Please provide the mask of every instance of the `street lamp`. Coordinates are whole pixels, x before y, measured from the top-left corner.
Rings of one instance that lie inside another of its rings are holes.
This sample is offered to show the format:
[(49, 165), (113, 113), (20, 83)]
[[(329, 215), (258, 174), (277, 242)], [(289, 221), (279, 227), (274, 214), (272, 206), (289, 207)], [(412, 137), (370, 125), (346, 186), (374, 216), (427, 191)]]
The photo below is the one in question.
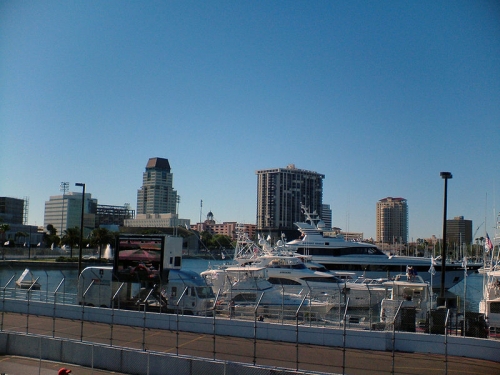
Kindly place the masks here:
[(85, 183), (75, 183), (75, 187), (76, 186), (82, 187), (82, 196), (81, 213), (80, 232), (79, 247), (78, 268), (78, 275), (80, 275), (82, 270), (82, 252), (83, 234), (84, 212), (85, 189)]
[(446, 231), (447, 209), (447, 181), (452, 178), (452, 174), (449, 172), (441, 172), (440, 175), (445, 181), (444, 186), (444, 198), (443, 221), (443, 238), (442, 251), (441, 280), (440, 293), (440, 297), (444, 302), (445, 282), (446, 258), (446, 250), (447, 252), (446, 245)]
[[(60, 192), (61, 190), (63, 194), (62, 197), (62, 201), (61, 220), (60, 235), (62, 239), (63, 233), (64, 214), (65, 200), (65, 195), (68, 190), (69, 186), (69, 182), (61, 182), (60, 185)], [(70, 256), (72, 257), (72, 253)]]

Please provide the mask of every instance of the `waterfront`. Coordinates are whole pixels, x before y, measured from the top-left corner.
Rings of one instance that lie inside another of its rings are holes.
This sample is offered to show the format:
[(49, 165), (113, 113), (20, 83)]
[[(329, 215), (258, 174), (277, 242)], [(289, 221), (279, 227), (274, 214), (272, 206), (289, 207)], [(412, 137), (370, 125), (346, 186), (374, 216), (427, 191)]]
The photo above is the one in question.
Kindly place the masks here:
[[(56, 269), (48, 267), (43, 268), (38, 265), (32, 267), (30, 270), (33, 276), (41, 285), (41, 293), (49, 294), (54, 293), (59, 286), (58, 292), (62, 293), (77, 294), (77, 278), (78, 272), (77, 268), (68, 265), (67, 268), (61, 265)], [(466, 288), (466, 307), (467, 311), (478, 312), (479, 305), (482, 295), (482, 291), (483, 275), (477, 273), (467, 276), (466, 282), (462, 281), (449, 291), (456, 295), (459, 304), (463, 307), (464, 287)], [(14, 277), (8, 287), (14, 287), (16, 281), (24, 270), (25, 266), (15, 266), (11, 264), (1, 266), (0, 271), (0, 286), (4, 288), (12, 277)], [(200, 273), (210, 267), (217, 267), (226, 261), (189, 258), (183, 260), (183, 268)], [(439, 280), (434, 280), (434, 285), (438, 284)], [(61, 283), (62, 279), (65, 282)]]

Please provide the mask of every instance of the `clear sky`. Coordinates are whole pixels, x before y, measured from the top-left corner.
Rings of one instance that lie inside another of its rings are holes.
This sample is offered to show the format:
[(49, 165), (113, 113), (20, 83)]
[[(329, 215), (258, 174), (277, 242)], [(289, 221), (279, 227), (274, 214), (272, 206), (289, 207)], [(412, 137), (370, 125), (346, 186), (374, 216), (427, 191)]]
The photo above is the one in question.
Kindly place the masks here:
[(454, 175), (448, 186), (448, 217), (462, 216), (473, 221), (474, 230), (494, 232), (495, 212), (500, 212), (500, 2), (492, 1), (41, 1), (0, 1), (0, 196), (30, 197), (29, 224), (43, 225), (44, 203), (59, 192), (60, 182), (70, 182), (70, 191), (81, 191), (74, 183), (86, 182), (86, 190), (102, 204), (137, 206), (137, 192), (149, 157), (168, 158), (180, 198), (179, 215), (196, 223), (211, 210), (216, 221), (256, 222), (256, 170), (283, 167), (288, 165), (325, 174), (323, 202), (332, 206), (333, 225), (374, 238), (376, 234), (376, 201), (389, 196), (407, 198), (409, 209), (409, 239), (442, 236), (444, 183), (439, 172), (448, 170)]

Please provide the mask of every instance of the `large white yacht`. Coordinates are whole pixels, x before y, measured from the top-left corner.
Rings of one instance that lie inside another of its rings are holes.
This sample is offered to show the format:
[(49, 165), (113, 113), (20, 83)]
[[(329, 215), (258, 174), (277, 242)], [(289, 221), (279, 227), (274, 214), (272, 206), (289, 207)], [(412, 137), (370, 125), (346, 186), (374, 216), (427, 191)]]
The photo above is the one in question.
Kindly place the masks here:
[[(249, 266), (266, 268), (269, 282), (289, 293), (309, 294), (315, 298), (322, 298), (327, 297), (331, 301), (339, 305), (344, 303), (349, 296), (349, 307), (364, 308), (378, 304), (385, 295), (385, 289), (380, 285), (376, 285), (364, 282), (346, 282), (343, 276), (338, 276), (317, 263), (313, 263), (309, 257), (304, 257), (289, 251), (281, 240), (273, 247), (263, 238), (259, 238), (259, 246), (249, 239), (247, 234), (242, 231), (238, 231), (238, 239), (234, 259), (240, 266)], [(349, 281), (360, 281), (352, 278)]]
[(297, 309), (302, 308), (307, 311), (324, 316), (334, 307), (334, 303), (326, 300), (321, 301), (313, 298), (309, 294), (303, 295), (288, 293), (268, 281), (267, 270), (265, 267), (250, 266), (237, 266), (206, 270), (201, 273), (207, 284), (213, 288), (214, 292), (219, 294), (220, 301), (230, 304), (237, 311), (252, 311), (257, 304), (268, 312), (281, 310), (288, 311), (297, 311)]
[[(373, 279), (384, 278), (388, 279), (405, 272), (408, 266), (412, 266), (425, 281), (431, 283), (436, 288), (440, 288), (441, 264), (426, 257), (392, 256), (384, 253), (373, 244), (361, 242), (347, 241), (340, 235), (333, 237), (325, 235), (325, 227), (316, 212), (310, 213), (303, 205), (303, 210), (307, 221), (295, 223), (301, 234), (299, 238), (286, 243), (286, 247), (291, 251), (311, 258), (315, 262), (322, 264), (330, 271), (346, 271), (351, 272), (357, 276), (365, 276)], [(447, 262), (446, 267), (444, 288), (448, 289), (460, 282), (464, 276), (464, 271), (461, 262)], [(482, 264), (468, 264), (468, 273), (476, 272)], [(432, 262), (432, 267), (434, 271), (430, 272)]]

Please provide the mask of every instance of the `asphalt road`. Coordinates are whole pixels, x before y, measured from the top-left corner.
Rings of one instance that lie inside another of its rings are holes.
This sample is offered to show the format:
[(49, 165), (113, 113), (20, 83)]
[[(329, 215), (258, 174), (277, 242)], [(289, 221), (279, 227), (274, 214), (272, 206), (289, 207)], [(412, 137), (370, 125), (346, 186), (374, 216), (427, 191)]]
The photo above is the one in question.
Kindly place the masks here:
[[(114, 325), (112, 329), (109, 325), (84, 322), (83, 327), (80, 321), (21, 315), (13, 313), (3, 313), (3, 330), (25, 333), (27, 325), (29, 333), (52, 336), (55, 326), (55, 337), (93, 342), (103, 344), (165, 353), (194, 356), (220, 360), (243, 362), (253, 364), (295, 369), (297, 365), (301, 371), (316, 371), (343, 374), (343, 363), (345, 355), (345, 374), (354, 375), (377, 375), (381, 374), (422, 375), (444, 374), (447, 366), (448, 374), (487, 375), (500, 375), (500, 362), (496, 362), (448, 356), (447, 364), (443, 355), (437, 355), (410, 353), (395, 353), (393, 366), (393, 353), (387, 352), (347, 349), (344, 353), (343, 348), (308, 345), (301, 344), (298, 348), (295, 344), (258, 340), (221, 336), (183, 332), (178, 335), (174, 331), (144, 329), (136, 327)], [(59, 368), (65, 366), (73, 370), (74, 374), (109, 374), (113, 373), (64, 364), (12, 356), (0, 356), (0, 372), (12, 375), (23, 374), (56, 374)]]

